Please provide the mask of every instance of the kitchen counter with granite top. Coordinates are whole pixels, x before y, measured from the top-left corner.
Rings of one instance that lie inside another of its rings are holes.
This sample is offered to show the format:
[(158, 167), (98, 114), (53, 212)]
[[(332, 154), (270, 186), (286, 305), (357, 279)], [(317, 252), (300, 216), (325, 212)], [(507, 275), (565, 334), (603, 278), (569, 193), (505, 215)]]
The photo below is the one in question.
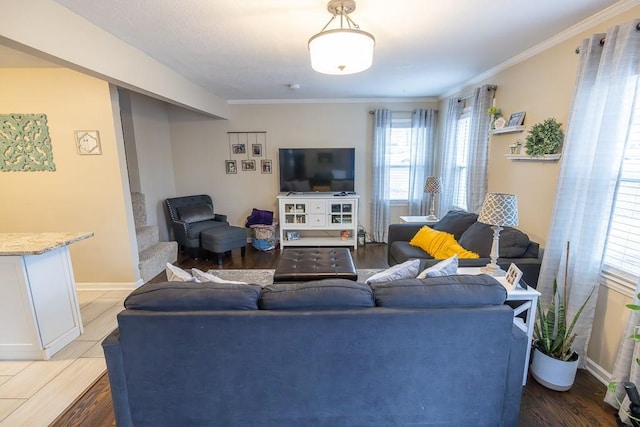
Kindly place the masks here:
[(0, 256), (39, 255), (52, 250), (92, 237), (94, 232), (30, 232), (28, 233), (0, 233)]

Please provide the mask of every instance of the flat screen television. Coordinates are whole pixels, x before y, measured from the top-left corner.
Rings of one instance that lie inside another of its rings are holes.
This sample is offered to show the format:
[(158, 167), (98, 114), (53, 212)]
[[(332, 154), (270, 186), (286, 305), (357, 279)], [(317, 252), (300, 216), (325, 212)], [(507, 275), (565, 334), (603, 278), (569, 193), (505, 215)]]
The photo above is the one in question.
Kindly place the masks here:
[(279, 153), (280, 192), (354, 192), (355, 161), (355, 148), (280, 148)]

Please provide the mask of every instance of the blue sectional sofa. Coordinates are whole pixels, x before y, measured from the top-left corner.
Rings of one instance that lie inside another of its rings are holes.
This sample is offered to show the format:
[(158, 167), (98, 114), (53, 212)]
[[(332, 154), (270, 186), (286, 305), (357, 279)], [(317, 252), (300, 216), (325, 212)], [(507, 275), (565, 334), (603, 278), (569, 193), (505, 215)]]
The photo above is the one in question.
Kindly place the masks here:
[(332, 279), (296, 284), (257, 285), (168, 282), (141, 286), (125, 300), (126, 309), (118, 315), (118, 327), (103, 343), (118, 426), (226, 426), (361, 426), (454, 425), (515, 426), (518, 418), (527, 338), (513, 323), (513, 310), (504, 303), (507, 291), (491, 277), (480, 275), (400, 280), (372, 285), (341, 279)]

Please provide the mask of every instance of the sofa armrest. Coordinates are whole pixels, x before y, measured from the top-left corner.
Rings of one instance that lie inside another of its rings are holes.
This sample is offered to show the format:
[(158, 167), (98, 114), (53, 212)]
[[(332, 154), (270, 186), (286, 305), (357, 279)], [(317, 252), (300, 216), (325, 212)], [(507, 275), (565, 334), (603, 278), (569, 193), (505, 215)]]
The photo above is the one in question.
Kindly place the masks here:
[(221, 214), (216, 214), (218, 213), (214, 214), (214, 221), (216, 221), (223, 222), (228, 224), (228, 222), (227, 215)]
[(128, 393), (124, 371), (122, 354), (120, 344), (120, 333), (117, 327), (113, 332), (104, 339), (102, 343), (108, 373), (116, 424), (120, 427), (133, 427), (133, 423), (130, 411)]
[(526, 352), (529, 351), (529, 345), (527, 335), (518, 327), (514, 324), (512, 328), (512, 337), (513, 337), (509, 354), (509, 360), (505, 389), (505, 398), (502, 417), (502, 425), (517, 425), (518, 421), (521, 399), (523, 374), (525, 366)]

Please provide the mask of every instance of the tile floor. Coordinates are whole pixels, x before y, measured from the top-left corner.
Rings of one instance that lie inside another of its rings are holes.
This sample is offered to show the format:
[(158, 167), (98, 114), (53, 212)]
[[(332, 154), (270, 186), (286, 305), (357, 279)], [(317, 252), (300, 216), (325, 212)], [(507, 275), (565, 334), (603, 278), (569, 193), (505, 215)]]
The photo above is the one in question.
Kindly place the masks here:
[(132, 291), (112, 291), (78, 290), (78, 295), (84, 328), (83, 334), (47, 361), (0, 361), (0, 427), (13, 427), (24, 426), (34, 427), (47, 426), (55, 419), (106, 370), (101, 344), (102, 339), (116, 327), (116, 314), (122, 310), (124, 298)]

